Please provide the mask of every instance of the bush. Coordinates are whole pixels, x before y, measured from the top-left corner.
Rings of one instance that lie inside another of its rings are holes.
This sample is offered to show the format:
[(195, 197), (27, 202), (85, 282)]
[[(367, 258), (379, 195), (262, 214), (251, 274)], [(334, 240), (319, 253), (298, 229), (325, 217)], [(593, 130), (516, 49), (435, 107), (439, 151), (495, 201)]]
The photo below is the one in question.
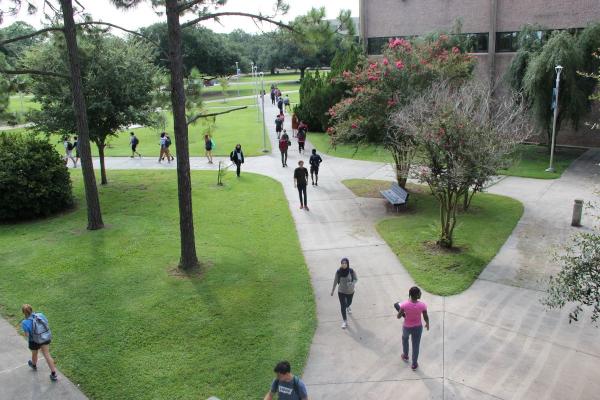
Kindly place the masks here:
[(0, 204), (0, 221), (15, 221), (47, 216), (70, 208), (73, 204), (72, 189), (69, 172), (62, 158), (50, 143), (46, 140), (18, 135), (0, 134)]

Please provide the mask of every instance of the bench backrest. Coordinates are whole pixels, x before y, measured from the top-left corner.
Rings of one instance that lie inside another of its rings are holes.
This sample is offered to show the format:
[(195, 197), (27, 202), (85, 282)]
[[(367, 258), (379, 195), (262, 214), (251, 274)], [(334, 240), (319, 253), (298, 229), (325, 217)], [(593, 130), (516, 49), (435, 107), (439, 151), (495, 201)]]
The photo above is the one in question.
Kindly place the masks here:
[(392, 183), (390, 190), (391, 189), (402, 201), (406, 201), (408, 197), (408, 192), (397, 184), (396, 182)]

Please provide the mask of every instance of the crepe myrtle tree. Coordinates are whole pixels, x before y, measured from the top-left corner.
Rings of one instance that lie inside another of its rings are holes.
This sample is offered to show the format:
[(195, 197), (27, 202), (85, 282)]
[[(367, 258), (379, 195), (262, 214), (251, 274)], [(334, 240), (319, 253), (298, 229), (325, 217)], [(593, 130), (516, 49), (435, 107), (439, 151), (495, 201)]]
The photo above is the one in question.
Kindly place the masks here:
[(382, 144), (393, 154), (398, 184), (405, 187), (411, 163), (415, 153), (415, 144), (412, 136), (405, 136), (404, 131), (390, 125), (390, 115), (430, 88), (433, 82), (440, 79), (455, 81), (467, 79), (471, 76), (475, 61), (466, 51), (466, 45), (455, 38), (444, 34), (435, 34), (409, 41), (401, 38), (391, 39), (383, 51), (383, 56), (380, 60), (362, 61), (354, 71), (344, 71), (338, 79), (351, 88), (349, 95), (330, 109), (331, 125), (328, 129), (332, 142), (363, 144)]
[(481, 190), (485, 183), (501, 168), (506, 166), (506, 161), (518, 145), (530, 135), (532, 131), (525, 105), (517, 96), (493, 97), (491, 88), (477, 81), (455, 82), (445, 80), (433, 83), (428, 90), (414, 98), (405, 106), (393, 113), (390, 119), (391, 126), (396, 130), (400, 131), (421, 149), (423, 160), (415, 175), (421, 182), (426, 183), (439, 203), (440, 211), (440, 232), (438, 243), (441, 247), (449, 248), (453, 247), (453, 235), (457, 220), (457, 213), (461, 200), (468, 196), (469, 203), (475, 191)]

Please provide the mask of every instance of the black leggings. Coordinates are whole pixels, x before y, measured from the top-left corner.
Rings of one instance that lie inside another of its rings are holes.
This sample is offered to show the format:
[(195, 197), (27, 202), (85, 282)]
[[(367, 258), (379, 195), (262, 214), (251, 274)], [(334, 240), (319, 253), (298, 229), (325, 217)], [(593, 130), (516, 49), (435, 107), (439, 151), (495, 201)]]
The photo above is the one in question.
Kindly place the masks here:
[(282, 165), (287, 165), (287, 150), (283, 151), (279, 150), (281, 151), (281, 157)]
[(307, 192), (306, 190), (307, 186), (305, 185), (298, 185), (297, 188), (299, 193), (300, 203), (301, 205), (306, 206), (307, 204)]
[(347, 316), (346, 312), (347, 308), (351, 306), (353, 297), (353, 292), (352, 294), (348, 294), (340, 293), (338, 290), (338, 295), (340, 303), (342, 317), (345, 322), (347, 320)]
[(237, 168), (236, 169), (236, 173), (239, 178), (240, 174), (241, 166), (241, 161), (240, 161), (237, 160), (233, 162), (235, 163)]

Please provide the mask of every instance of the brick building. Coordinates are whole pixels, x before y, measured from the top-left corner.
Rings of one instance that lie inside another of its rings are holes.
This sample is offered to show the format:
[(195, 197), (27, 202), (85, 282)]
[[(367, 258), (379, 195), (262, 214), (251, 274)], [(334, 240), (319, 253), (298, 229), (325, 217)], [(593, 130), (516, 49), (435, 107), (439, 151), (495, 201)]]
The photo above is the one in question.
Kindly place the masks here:
[[(577, 30), (585, 27), (589, 24), (600, 21), (600, 0), (360, 0), (360, 35), (368, 55), (377, 55), (389, 38), (417, 36), (438, 30), (450, 31), (459, 18), (462, 22), (462, 32), (472, 38), (473, 50), (478, 59), (477, 74), (483, 78), (494, 77), (497, 81), (503, 77), (515, 54), (517, 33), (524, 24), (537, 24), (549, 31), (559, 29)], [(565, 126), (558, 138), (561, 143), (591, 146), (600, 146), (600, 132), (591, 133), (583, 126), (577, 133)], [(544, 31), (538, 33), (543, 36)]]

